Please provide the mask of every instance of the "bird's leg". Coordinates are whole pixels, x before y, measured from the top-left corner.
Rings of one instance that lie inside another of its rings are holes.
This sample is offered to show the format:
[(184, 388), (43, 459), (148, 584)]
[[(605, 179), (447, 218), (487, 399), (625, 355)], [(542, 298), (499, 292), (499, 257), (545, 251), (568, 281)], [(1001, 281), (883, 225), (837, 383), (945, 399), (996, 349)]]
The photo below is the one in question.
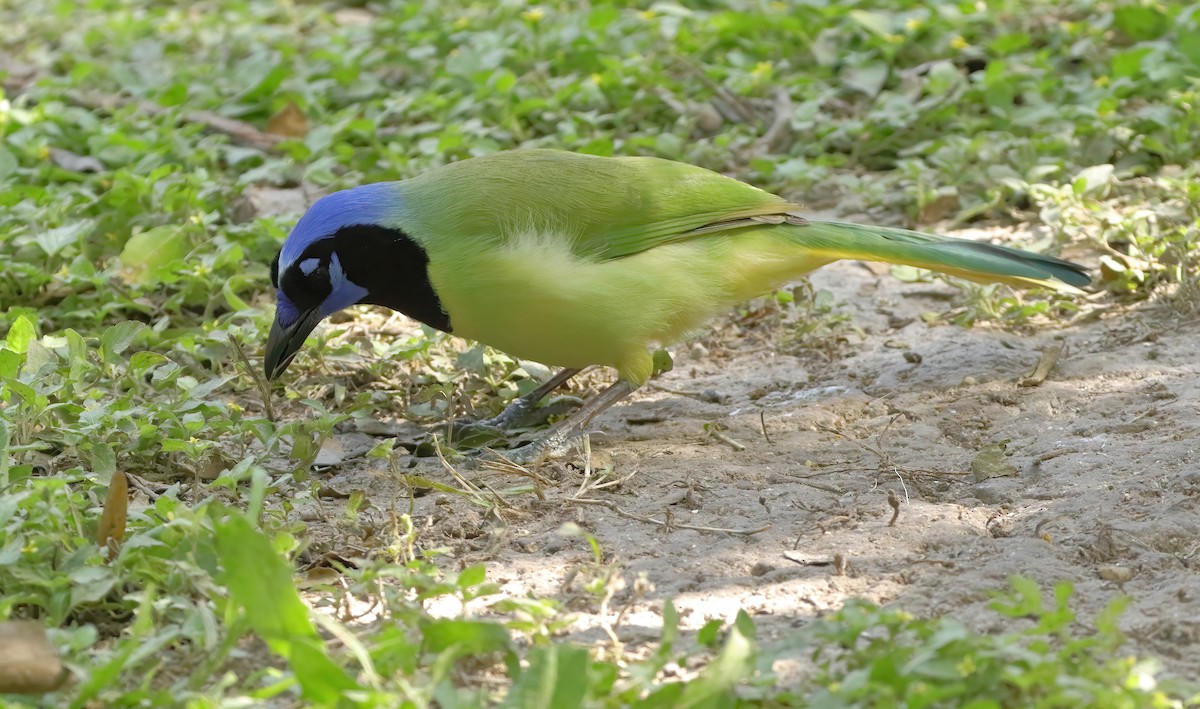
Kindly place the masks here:
[(549, 379), (527, 394), (518, 398), (510, 404), (497, 416), (475, 422), (475, 425), (505, 429), (521, 421), (528, 412), (532, 409), (544, 398), (582, 371), (577, 368), (563, 368)]
[(589, 399), (578, 409), (565, 419), (556, 424), (537, 440), (513, 450), (509, 456), (515, 455), (530, 462), (544, 451), (554, 451), (560, 448), (571, 439), (583, 433), (592, 419), (632, 393), (638, 388), (624, 380), (619, 380)]
[[(517, 462), (531, 462), (545, 451), (556, 451), (573, 438), (585, 432), (592, 419), (637, 390), (638, 386), (622, 379), (617, 381), (601, 392), (589, 399), (567, 418), (561, 421), (544, 434), (540, 439), (509, 452), (507, 456)], [(659, 349), (653, 353), (653, 367), (651, 379), (673, 368), (673, 361), (668, 351)]]

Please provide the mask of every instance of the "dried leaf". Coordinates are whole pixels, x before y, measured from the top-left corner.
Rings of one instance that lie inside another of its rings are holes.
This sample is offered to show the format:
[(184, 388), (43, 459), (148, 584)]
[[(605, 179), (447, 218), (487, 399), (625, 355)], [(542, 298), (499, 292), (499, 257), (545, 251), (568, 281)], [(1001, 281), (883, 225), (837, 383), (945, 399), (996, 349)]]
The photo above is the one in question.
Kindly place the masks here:
[(1117, 583), (1124, 583), (1130, 581), (1134, 576), (1134, 570), (1130, 568), (1116, 565), (1105, 565), (1098, 568), (1098, 575), (1105, 580)]
[(1063, 352), (1063, 345), (1054, 345), (1042, 351), (1038, 362), (1033, 372), (1021, 378), (1017, 384), (1022, 387), (1032, 387), (1042, 384), (1055, 367)]
[(1001, 442), (984, 447), (972, 461), (970, 465), (974, 480), (978, 482), (997, 477), (1005, 477), (1017, 475), (1018, 471), (1016, 467), (1009, 462), (1005, 454), (1006, 446), (1009, 441), (1005, 440)]
[(302, 589), (311, 589), (315, 587), (333, 585), (337, 583), (341, 580), (342, 576), (336, 569), (327, 566), (323, 567), (317, 567), (310, 569), (306, 572), (297, 581), (297, 586)]
[(289, 102), (268, 120), (267, 132), (278, 135), (294, 138), (302, 138), (308, 133), (309, 127), (308, 119), (294, 102)]
[(114, 558), (126, 531), (128, 501), (128, 482), (125, 474), (120, 471), (116, 471), (111, 479), (103, 513), (99, 525), (97, 535), (98, 543), (109, 549), (109, 559)]
[(51, 643), (42, 624), (35, 621), (0, 621), (0, 694), (38, 694), (55, 691), (62, 686), (68, 675), (60, 660), (56, 649)]

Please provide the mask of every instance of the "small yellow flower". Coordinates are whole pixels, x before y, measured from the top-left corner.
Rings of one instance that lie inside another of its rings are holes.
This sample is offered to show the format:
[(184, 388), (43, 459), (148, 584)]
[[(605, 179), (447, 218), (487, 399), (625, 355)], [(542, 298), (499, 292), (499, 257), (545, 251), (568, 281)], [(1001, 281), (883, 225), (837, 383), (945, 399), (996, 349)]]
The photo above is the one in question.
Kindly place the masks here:
[(779, 1), (774, 1), (769, 4), (769, 6), (773, 11), (780, 12), (786, 12), (788, 8), (787, 3)]
[(773, 70), (773, 66), (771, 62), (767, 61), (762, 61), (757, 63), (752, 71), (753, 74), (758, 77), (762, 77), (769, 76)]
[(528, 22), (537, 23), (545, 17), (545, 11), (537, 6), (522, 13), (521, 17)]
[(903, 36), (898, 34), (891, 33), (886, 36), (886, 41), (893, 44), (901, 44), (904, 40)]
[(589, 76), (593, 84), (599, 86), (603, 84), (604, 78), (602, 74), (598, 73), (593, 73)]
[(1096, 77), (1093, 82), (1095, 86), (1099, 87), (1103, 87), (1107, 86), (1110, 82), (1110, 77), (1106, 75), (1102, 75)]
[(956, 665), (956, 669), (962, 677), (967, 677), (974, 673), (977, 667), (973, 659), (970, 655), (967, 655)]
[(971, 46), (962, 36), (955, 36), (950, 43), (951, 47), (957, 50), (962, 50), (967, 48)]
[(913, 32), (919, 29), (923, 26), (923, 21), (917, 18), (909, 18), (905, 23), (905, 27), (909, 32)]
[(465, 29), (469, 26), (470, 22), (469, 17), (463, 16), (457, 19), (454, 24), (455, 29), (461, 30)]
[(653, 9), (650, 9), (639, 12), (639, 16), (641, 20), (648, 21), (653, 19), (656, 17), (656, 13)]

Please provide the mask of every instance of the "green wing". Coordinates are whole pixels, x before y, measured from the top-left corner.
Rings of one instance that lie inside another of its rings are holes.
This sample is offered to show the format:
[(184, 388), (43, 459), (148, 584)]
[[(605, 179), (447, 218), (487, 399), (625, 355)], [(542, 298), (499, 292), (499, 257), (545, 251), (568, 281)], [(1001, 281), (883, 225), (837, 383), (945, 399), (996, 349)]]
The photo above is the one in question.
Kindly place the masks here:
[(449, 165), (404, 182), (407, 218), (401, 226), (431, 249), (475, 249), (484, 244), (497, 246), (531, 232), (539, 239), (563, 240), (580, 257), (601, 260), (620, 258), (706, 234), (777, 225), (776, 234), (811, 257), (800, 261), (805, 271), (815, 262), (852, 259), (908, 264), (986, 282), (1057, 287), (1062, 283), (1080, 287), (1090, 282), (1085, 270), (1077, 265), (1049, 257), (1000, 246), (885, 227), (806, 220), (794, 204), (749, 185), (702, 168), (667, 160), (641, 157), (605, 158), (548, 150), (502, 152)]
[(767, 218), (776, 223), (797, 206), (767, 192), (703, 168), (662, 159), (643, 157), (605, 158), (550, 150), (526, 150), (506, 152), (455, 163), (406, 181), (408, 198), (427, 231), (463, 237), (509, 238), (526, 229), (568, 238), (575, 253), (592, 258), (611, 260), (705, 233), (749, 226), (751, 218)]

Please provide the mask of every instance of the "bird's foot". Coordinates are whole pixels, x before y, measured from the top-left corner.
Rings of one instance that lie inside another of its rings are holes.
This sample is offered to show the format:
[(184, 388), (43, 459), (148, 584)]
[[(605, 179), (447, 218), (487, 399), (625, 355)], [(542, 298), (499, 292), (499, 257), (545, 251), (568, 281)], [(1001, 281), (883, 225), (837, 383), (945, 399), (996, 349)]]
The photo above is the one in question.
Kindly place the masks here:
[(507, 450), (493, 450), (489, 451), (491, 455), (524, 467), (532, 466), (542, 462), (566, 457), (573, 453), (577, 439), (586, 434), (578, 430), (570, 431), (559, 431), (551, 430), (548, 434), (537, 439)]
[(544, 428), (552, 417), (567, 415), (583, 402), (574, 397), (563, 396), (555, 399), (544, 406), (536, 407), (531, 403), (520, 400), (512, 403), (499, 415), (482, 420), (460, 419), (454, 422), (450, 429), (449, 443), (455, 448), (461, 450), (476, 450), (484, 448), (510, 448), (527, 438), (533, 431)]

